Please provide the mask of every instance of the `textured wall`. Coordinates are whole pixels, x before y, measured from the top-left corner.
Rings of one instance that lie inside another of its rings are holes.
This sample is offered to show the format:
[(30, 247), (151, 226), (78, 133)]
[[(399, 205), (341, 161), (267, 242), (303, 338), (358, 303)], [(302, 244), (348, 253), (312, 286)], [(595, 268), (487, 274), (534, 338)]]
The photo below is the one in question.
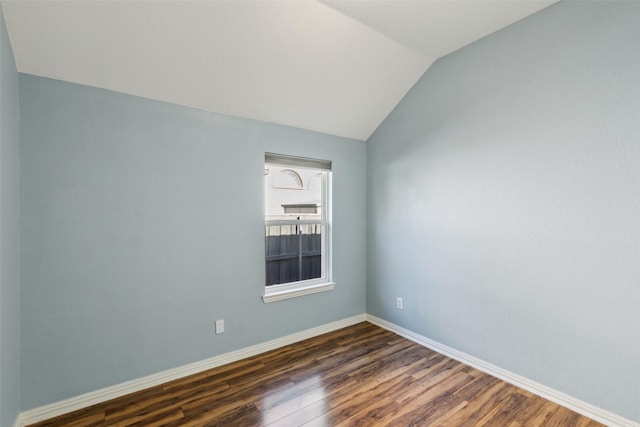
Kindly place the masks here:
[[(628, 418), (640, 421), (640, 205), (640, 2), (562, 2), (435, 62), (368, 142), (368, 312), (494, 364)], [(394, 298), (404, 296), (405, 309), (397, 311)]]
[[(301, 130), (198, 111), (126, 95), (27, 75), (20, 75), (22, 211), (22, 268), (23, 410), (269, 340), (365, 312), (365, 143)], [(264, 280), (263, 165), (265, 151), (333, 160), (334, 195), (334, 270), (336, 290), (268, 304), (262, 302)], [(225, 318), (225, 334), (214, 336), (214, 320)]]
[(0, 427), (11, 427), (20, 410), (20, 295), (19, 200), (19, 172), (18, 75), (1, 8), (0, 9)]

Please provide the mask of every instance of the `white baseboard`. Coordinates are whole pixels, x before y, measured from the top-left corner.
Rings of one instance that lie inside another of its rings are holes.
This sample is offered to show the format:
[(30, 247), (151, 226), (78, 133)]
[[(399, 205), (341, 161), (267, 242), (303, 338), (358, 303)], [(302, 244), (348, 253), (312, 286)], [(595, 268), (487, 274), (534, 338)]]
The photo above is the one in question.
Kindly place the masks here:
[(14, 427), (22, 427), (96, 404), (100, 403), (138, 391), (197, 373), (226, 364), (247, 358), (268, 351), (365, 321), (367, 315), (362, 314), (323, 325), (266, 342), (190, 364), (179, 367), (84, 394), (61, 401), (29, 410), (21, 413), (15, 423)]
[(585, 402), (563, 393), (501, 368), (423, 336), (372, 315), (367, 314), (366, 319), (370, 322), (444, 355), (512, 384), (594, 420), (611, 427), (640, 427), (640, 424)]

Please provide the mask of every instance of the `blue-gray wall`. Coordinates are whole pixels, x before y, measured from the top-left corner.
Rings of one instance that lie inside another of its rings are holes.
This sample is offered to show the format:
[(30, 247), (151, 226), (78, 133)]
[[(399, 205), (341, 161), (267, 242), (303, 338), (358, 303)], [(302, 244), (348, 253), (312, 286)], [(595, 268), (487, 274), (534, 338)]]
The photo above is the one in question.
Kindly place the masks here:
[(0, 427), (9, 427), (13, 425), (20, 408), (20, 277), (19, 258), (20, 254), (19, 241), (19, 157), (18, 94), (18, 75), (11, 46), (7, 33), (2, 9), (0, 7)]
[[(640, 2), (562, 2), (435, 62), (368, 142), (368, 278), (367, 301), (368, 312), (467, 353), (628, 418), (640, 421), (640, 80)], [(395, 309), (395, 297), (404, 297), (404, 310)]]
[[(22, 408), (27, 409), (252, 345), (365, 312), (365, 235), (366, 145), (361, 142), (270, 124), (213, 114), (117, 93), (20, 74), (22, 253)], [(334, 192), (334, 268), (335, 290), (268, 304), (262, 302), (264, 275), (263, 161), (265, 151), (332, 160)], [(214, 320), (225, 318), (225, 334), (214, 335)]]

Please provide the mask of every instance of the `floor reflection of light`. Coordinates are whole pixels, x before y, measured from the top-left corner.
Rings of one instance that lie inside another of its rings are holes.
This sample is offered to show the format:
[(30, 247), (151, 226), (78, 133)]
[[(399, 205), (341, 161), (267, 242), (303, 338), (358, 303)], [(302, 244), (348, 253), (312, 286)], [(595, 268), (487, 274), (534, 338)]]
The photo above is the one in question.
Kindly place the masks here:
[(320, 417), (329, 410), (328, 406), (325, 401), (326, 393), (322, 380), (318, 374), (298, 381), (290, 383), (269, 391), (262, 398), (258, 405), (262, 415), (262, 424), (267, 425), (288, 416), (296, 417), (296, 421), (292, 420), (292, 426), (297, 425), (314, 420), (321, 423), (319, 424), (311, 423), (319, 426), (324, 425), (322, 419), (315, 420), (315, 418)]

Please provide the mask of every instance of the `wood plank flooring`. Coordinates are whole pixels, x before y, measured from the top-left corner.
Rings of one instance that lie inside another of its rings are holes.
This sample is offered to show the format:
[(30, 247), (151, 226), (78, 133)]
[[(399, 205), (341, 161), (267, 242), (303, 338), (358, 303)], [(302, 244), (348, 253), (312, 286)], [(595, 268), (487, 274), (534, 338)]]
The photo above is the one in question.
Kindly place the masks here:
[(33, 425), (37, 427), (50, 426), (146, 426), (259, 426), (282, 427), (408, 426), (481, 426), (529, 427), (534, 426), (593, 427), (601, 424), (421, 346), (374, 325), (365, 322), (185, 378), (164, 384)]

